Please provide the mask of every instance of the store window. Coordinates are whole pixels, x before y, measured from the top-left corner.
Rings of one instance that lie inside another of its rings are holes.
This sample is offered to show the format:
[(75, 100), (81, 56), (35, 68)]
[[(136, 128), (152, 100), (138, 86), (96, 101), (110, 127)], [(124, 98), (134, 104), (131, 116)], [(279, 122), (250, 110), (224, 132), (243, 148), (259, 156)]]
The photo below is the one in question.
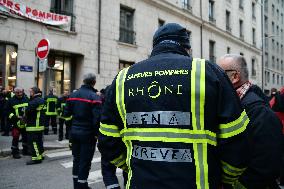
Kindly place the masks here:
[(16, 86), (17, 72), (17, 47), (13, 45), (1, 44), (0, 45), (0, 86), (11, 90)]
[(39, 86), (44, 92), (44, 94), (47, 94), (50, 89), (53, 89), (54, 93), (59, 96), (60, 96), (66, 91), (71, 92), (74, 88), (75, 82), (75, 76), (73, 72), (71, 71), (75, 69), (75, 62), (77, 58), (75, 55), (71, 54), (67, 54), (57, 53), (56, 51), (52, 51), (48, 57), (48, 61), (47, 66), (48, 64), (46, 71), (42, 73), (40, 73), (39, 78)]

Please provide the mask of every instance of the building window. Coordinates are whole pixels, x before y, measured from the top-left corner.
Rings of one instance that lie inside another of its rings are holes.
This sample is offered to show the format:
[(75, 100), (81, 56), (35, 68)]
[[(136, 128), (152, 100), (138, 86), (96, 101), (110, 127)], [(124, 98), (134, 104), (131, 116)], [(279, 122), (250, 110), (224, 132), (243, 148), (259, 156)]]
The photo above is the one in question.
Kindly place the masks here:
[(165, 23), (165, 21), (161, 19), (158, 19), (158, 27), (160, 27), (164, 25)]
[(269, 46), (268, 42), (268, 38), (269, 39), (267, 34), (265, 34), (264, 44), (265, 43), (264, 45), (266, 50), (268, 50), (268, 44)]
[(227, 54), (230, 54), (231, 52), (231, 48), (229, 47), (227, 47)]
[(275, 84), (275, 74), (273, 74), (272, 77), (272, 83)]
[(276, 64), (277, 70), (279, 70), (279, 59), (277, 57)]
[(243, 2), (244, 4), (244, 0), (239, 0), (239, 7), (242, 11), (244, 9)]
[(239, 20), (239, 27), (240, 39), (243, 40), (244, 40), (243, 27), (243, 20)]
[(281, 14), (281, 21), (283, 25), (284, 23), (284, 17), (282, 12)]
[(268, 18), (269, 17), (265, 16), (264, 20), (265, 26), (266, 31), (268, 28)]
[(75, 31), (75, 17), (73, 13), (73, 0), (51, 0), (51, 7), (50, 11), (54, 13), (66, 15), (71, 16), (71, 24), (70, 29), (71, 31)]
[(272, 3), (272, 14), (274, 17), (275, 13), (275, 7)]
[(256, 75), (256, 69), (255, 60), (256, 59), (252, 58), (252, 68), (251, 72), (252, 70), (251, 74), (252, 72), (252, 77), (255, 77)]
[(277, 53), (279, 53), (279, 48), (280, 50), (279, 46), (279, 43), (277, 41), (276, 45)]
[(182, 0), (182, 7), (187, 10), (190, 10), (191, 12), (192, 9), (190, 0)]
[(277, 24), (276, 31), (277, 36), (279, 36), (279, 26)]
[(270, 80), (270, 72), (268, 72), (267, 75), (267, 81), (269, 84)]
[(275, 25), (273, 21), (272, 23), (272, 32), (274, 35), (275, 31)]
[(277, 9), (276, 11), (277, 19), (278, 21), (280, 16), (279, 15), (279, 10)]
[(215, 41), (210, 40), (209, 43), (209, 59), (212, 63), (216, 63), (215, 48)]
[(231, 24), (230, 21), (231, 23), (230, 16), (230, 12), (226, 10), (226, 31), (231, 32)]
[(277, 75), (277, 85), (279, 85), (279, 75)]
[(264, 0), (264, 6), (265, 12), (268, 12), (268, 0)]
[(265, 53), (265, 67), (269, 68), (268, 67), (268, 60), (269, 58), (268, 53)]
[(283, 64), (283, 60), (281, 60), (281, 69), (282, 73), (284, 70)]
[(240, 52), (240, 55), (243, 56), (244, 56), (244, 53)]
[(272, 68), (275, 68), (275, 58), (276, 57), (272, 56)]
[(132, 66), (134, 63), (134, 62), (127, 61), (121, 60), (119, 60), (119, 70), (121, 70), (128, 67)]
[(252, 28), (252, 42), (255, 47), (256, 45), (256, 39), (255, 28)]
[(121, 5), (120, 8), (120, 34), (119, 41), (124, 42), (124, 43), (135, 44), (135, 40), (134, 23), (133, 25), (134, 19), (134, 10), (127, 7)]
[(213, 0), (209, 0), (209, 20), (210, 22), (215, 24), (216, 22), (215, 17), (214, 19), (215, 15), (214, 17), (215, 12), (214, 7), (214, 1)]
[(255, 4), (256, 3), (252, 2), (252, 17), (254, 21), (256, 19), (255, 12)]
[(275, 41), (276, 40), (272, 39), (272, 48), (274, 51), (275, 47)]
[(17, 72), (17, 50), (16, 46), (12, 45), (0, 44), (0, 86), (4, 88), (9, 88), (11, 91), (16, 86)]

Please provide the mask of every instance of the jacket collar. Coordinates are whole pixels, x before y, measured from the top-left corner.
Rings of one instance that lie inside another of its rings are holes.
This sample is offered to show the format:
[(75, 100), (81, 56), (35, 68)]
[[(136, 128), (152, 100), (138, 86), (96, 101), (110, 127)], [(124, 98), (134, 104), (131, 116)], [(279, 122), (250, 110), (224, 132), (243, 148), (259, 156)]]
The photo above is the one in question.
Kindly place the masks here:
[(177, 44), (171, 43), (161, 43), (157, 45), (156, 45), (152, 51), (151, 56), (151, 57), (164, 53), (169, 53), (178, 54), (186, 56), (190, 56), (189, 55), (184, 48)]
[(81, 84), (81, 88), (92, 90), (92, 91), (96, 92), (96, 91), (92, 86), (83, 84), (82, 86)]

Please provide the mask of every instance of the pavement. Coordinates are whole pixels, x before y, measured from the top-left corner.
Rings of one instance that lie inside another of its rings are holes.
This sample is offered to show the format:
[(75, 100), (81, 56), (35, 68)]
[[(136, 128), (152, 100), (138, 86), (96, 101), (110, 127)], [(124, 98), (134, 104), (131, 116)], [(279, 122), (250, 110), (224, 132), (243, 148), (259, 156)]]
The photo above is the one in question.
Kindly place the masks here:
[[(50, 134), (48, 135), (44, 135), (43, 140), (43, 142), (45, 150), (51, 150), (68, 148), (68, 140), (58, 141), (58, 135)], [(0, 134), (0, 157), (3, 157), (11, 155), (11, 148), (12, 140), (12, 136), (1, 136)], [(19, 148), (22, 149), (21, 143), (19, 143)]]

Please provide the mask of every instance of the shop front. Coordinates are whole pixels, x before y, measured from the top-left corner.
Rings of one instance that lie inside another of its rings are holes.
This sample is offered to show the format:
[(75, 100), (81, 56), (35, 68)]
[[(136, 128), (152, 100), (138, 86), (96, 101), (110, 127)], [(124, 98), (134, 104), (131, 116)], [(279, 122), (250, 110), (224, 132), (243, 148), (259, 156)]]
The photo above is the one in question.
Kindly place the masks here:
[(17, 45), (12, 44), (2, 43), (0, 41), (0, 87), (9, 90), (14, 90), (12, 89), (16, 86), (17, 76)]
[(75, 82), (76, 74), (75, 74), (77, 62), (79, 58), (83, 56), (82, 55), (72, 54), (73, 53), (68, 53), (57, 51), (50, 51), (50, 53), (47, 59), (47, 67), (46, 71), (39, 73), (39, 77), (38, 84), (39, 88), (43, 91), (44, 95), (49, 93), (48, 92), (51, 88), (57, 96), (61, 96), (65, 91), (72, 92), (75, 88)]

